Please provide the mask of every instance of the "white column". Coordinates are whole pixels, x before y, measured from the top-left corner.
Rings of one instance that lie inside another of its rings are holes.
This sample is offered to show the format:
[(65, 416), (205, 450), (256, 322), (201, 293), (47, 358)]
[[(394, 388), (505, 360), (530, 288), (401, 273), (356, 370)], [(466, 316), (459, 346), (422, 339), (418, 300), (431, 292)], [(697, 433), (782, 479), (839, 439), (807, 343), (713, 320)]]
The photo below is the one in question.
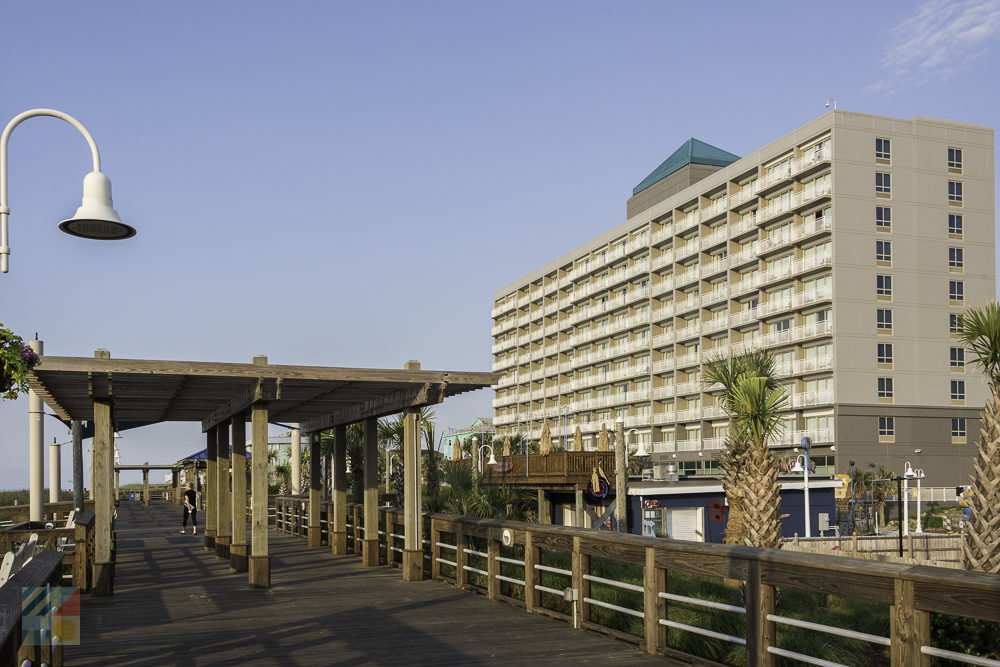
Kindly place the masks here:
[(903, 511), (902, 524), (900, 528), (903, 536), (909, 535), (908, 523), (909, 515), (909, 506), (908, 479), (903, 478), (902, 486), (902, 496), (903, 494), (902, 503)]
[(61, 465), (60, 456), (61, 448), (60, 444), (54, 442), (49, 445), (50, 476), (49, 477), (49, 502), (54, 503), (59, 502), (59, 495), (61, 488)]
[[(30, 499), (29, 520), (34, 521), (41, 521), (44, 514), (44, 447), (43, 404), (41, 399), (33, 390), (29, 390), (28, 398), (29, 426), (29, 495)], [(28, 344), (38, 355), (42, 355), (43, 345), (42, 341), (33, 340)]]
[(291, 446), (290, 450), (291, 472), (291, 495), (301, 495), (301, 434), (298, 422), (291, 425)]

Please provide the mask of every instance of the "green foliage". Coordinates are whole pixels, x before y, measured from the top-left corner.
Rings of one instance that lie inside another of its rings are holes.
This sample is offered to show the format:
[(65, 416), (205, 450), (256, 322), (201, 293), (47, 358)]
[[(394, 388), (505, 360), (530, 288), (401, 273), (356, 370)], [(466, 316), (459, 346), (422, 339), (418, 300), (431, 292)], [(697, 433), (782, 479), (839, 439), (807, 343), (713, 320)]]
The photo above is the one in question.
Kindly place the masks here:
[(994, 301), (980, 307), (970, 308), (963, 313), (958, 338), (972, 354), (972, 361), (981, 368), (991, 386), (995, 388), (1000, 384), (1000, 306)]
[(1000, 630), (998, 624), (971, 618), (936, 613), (931, 615), (931, 643), (934, 647), (966, 654), (1000, 660)]
[(442, 484), (439, 499), (439, 506), (442, 511), (457, 515), (514, 520), (527, 520), (533, 516), (534, 502), (528, 493), (520, 489), (506, 485), (485, 484), (481, 475), (476, 472), (474, 467), (463, 461), (441, 461)]
[(19, 394), (28, 392), (28, 387), (26, 383), (28, 373), (39, 361), (38, 355), (15, 334), (0, 323), (0, 398), (11, 400), (16, 399)]

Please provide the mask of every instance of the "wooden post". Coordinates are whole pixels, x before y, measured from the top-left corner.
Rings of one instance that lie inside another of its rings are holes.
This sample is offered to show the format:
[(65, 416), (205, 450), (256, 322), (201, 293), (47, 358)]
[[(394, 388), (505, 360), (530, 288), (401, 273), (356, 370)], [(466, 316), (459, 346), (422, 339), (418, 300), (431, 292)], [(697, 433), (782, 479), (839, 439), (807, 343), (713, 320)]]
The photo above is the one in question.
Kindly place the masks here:
[(216, 558), (223, 560), (230, 560), (230, 545), (232, 533), (232, 509), (230, 479), (230, 425), (228, 419), (217, 426), (217, 430), (216, 497), (217, 513), (215, 551)]
[(229, 547), (230, 567), (230, 572), (244, 572), (248, 571), (247, 548), (247, 506), (246, 451), (246, 431), (245, 416), (241, 414), (233, 417), (231, 424), (232, 430), (232, 539)]
[(352, 522), (353, 528), (352, 533), (353, 541), (352, 548), (353, 554), (357, 555), (361, 554), (363, 538), (362, 540), (361, 526), (362, 518), (361, 505), (354, 503), (352, 506)]
[(149, 469), (144, 467), (143, 472), (143, 489), (142, 493), (143, 497), (143, 502), (144, 506), (149, 507), (150, 501), (149, 494), (150, 496), (149, 485)]
[(364, 538), (362, 547), (363, 563), (367, 566), (374, 567), (379, 565), (378, 546), (378, 451), (377, 431), (378, 423), (377, 418), (367, 418), (364, 423), (363, 463), (364, 471), (364, 497), (363, 501), (364, 527)]
[(548, 498), (547, 493), (544, 489), (539, 488), (537, 491), (537, 508), (540, 524), (550, 525), (552, 522), (552, 512), (551, 503)]
[(347, 555), (347, 533), (346, 522), (347, 512), (346, 503), (347, 497), (346, 460), (346, 424), (341, 424), (334, 427), (333, 478), (333, 524), (329, 526), (331, 553), (335, 555)]
[(524, 553), (525, 569), (524, 573), (525, 589), (524, 599), (526, 612), (531, 613), (539, 606), (539, 591), (534, 587), (540, 583), (539, 572), (535, 566), (539, 559), (539, 551), (537, 547), (533, 546), (532, 535), (531, 531), (525, 531), (525, 542)]
[(171, 475), (172, 497), (172, 504), (177, 505), (181, 505), (180, 495), (181, 497), (179, 469), (175, 468), (171, 468)]
[(656, 566), (656, 549), (648, 546), (645, 551), (644, 578), (644, 621), (645, 651), (651, 655), (657, 655), (666, 646), (667, 628), (658, 622), (666, 617), (666, 600), (659, 596), (659, 592), (666, 592), (666, 571)]
[(748, 570), (746, 585), (746, 616), (747, 660), (748, 664), (770, 667), (774, 664), (774, 656), (767, 650), (769, 646), (776, 646), (776, 626), (774, 622), (767, 619), (768, 614), (775, 614), (775, 591), (774, 586), (762, 583), (760, 561), (755, 559), (747, 562)]
[(110, 398), (95, 398), (93, 407), (95, 427), (93, 441), (94, 452), (93, 457), (95, 471), (92, 481), (95, 503), (95, 521), (93, 579), (95, 596), (111, 596), (114, 592), (113, 582), (114, 566), (112, 554), (113, 546), (113, 516), (114, 506), (111, 487), (113, 459), (113, 430), (112, 403)]
[(894, 579), (894, 603), (890, 608), (891, 667), (930, 667), (930, 656), (925, 655), (920, 651), (922, 645), (930, 645), (930, 613), (914, 609), (914, 600), (915, 586), (912, 580)]
[(386, 564), (391, 567), (394, 563), (394, 553), (392, 549), (394, 545), (394, 539), (391, 535), (395, 532), (393, 514), (391, 509), (387, 509), (385, 513), (385, 532), (386, 548), (385, 550)]
[(309, 434), (309, 487), (308, 492), (309, 502), (308, 525), (308, 545), (312, 548), (322, 547), (321, 505), (322, 501), (321, 458), (321, 433), (317, 431)]
[(114, 499), (117, 500), (121, 497), (120, 492), (120, 470), (115, 469), (114, 474)]
[(589, 528), (585, 506), (584, 493), (582, 489), (575, 489), (575, 517), (574, 526), (581, 528)]
[(496, 535), (489, 534), (487, 538), (487, 552), (488, 556), (487, 567), (487, 594), (489, 599), (496, 600), (500, 598), (500, 580), (497, 578), (500, 573), (500, 567), (501, 563), (498, 559), (500, 556), (500, 548), (501, 544)]
[(455, 541), (456, 545), (455, 556), (456, 567), (455, 568), (455, 583), (457, 587), (462, 589), (466, 588), (468, 580), (468, 572), (465, 568), (468, 563), (468, 554), (465, 552), (468, 547), (468, 539), (465, 533), (464, 526), (459, 519), (455, 525)]
[(615, 493), (615, 507), (616, 523), (618, 532), (629, 532), (628, 519), (628, 512), (626, 446), (624, 434), (624, 425), (620, 431), (615, 433), (615, 464), (616, 470)]
[(217, 530), (217, 494), (216, 490), (217, 478), (217, 444), (218, 432), (217, 427), (212, 427), (206, 433), (206, 460), (205, 491), (203, 495), (205, 499), (205, 535), (204, 546), (207, 551), (215, 552), (215, 538)]
[[(251, 554), (249, 558), (249, 585), (253, 588), (270, 588), (270, 565), (268, 543), (268, 486), (268, 404), (264, 401), (258, 400), (253, 403), (251, 412), (252, 434), (251, 508), (252, 512), (251, 545)], [(255, 356), (252, 361), (256, 365), (267, 365), (267, 356)]]
[[(406, 410), (404, 421), (404, 472), (405, 484), (404, 517), (404, 545), (402, 567), (404, 581), (418, 581), (423, 579), (422, 509), (421, 488), (421, 457), (419, 411), (413, 408)], [(419, 363), (410, 361), (406, 365), (406, 370), (419, 370)]]
[(584, 598), (590, 596), (590, 585), (589, 580), (585, 579), (584, 575), (589, 573), (590, 567), (590, 556), (581, 551), (581, 538), (574, 536), (573, 540), (572, 563), (571, 567), (572, 573), (572, 586), (576, 592), (576, 601), (572, 604), (576, 605), (577, 612), (574, 618), (574, 628), (581, 628), (583, 624), (589, 620), (589, 607), (584, 602)]
[(430, 523), (430, 537), (431, 559), (431, 580), (441, 580), (440, 567), (441, 563), (437, 560), (442, 557), (441, 555), (442, 551), (439, 545), (441, 541), (440, 531), (438, 527), (436, 519), (431, 518)]

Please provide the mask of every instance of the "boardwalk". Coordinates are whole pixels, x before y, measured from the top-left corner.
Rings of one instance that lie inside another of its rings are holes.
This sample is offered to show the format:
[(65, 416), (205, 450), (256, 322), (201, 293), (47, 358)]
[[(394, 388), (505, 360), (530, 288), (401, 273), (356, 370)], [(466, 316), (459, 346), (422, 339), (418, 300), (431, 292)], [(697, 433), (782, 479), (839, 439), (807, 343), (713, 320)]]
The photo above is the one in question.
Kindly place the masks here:
[(433, 581), (402, 583), (398, 569), (362, 567), (356, 557), (333, 557), (324, 549), (307, 550), (304, 540), (271, 531), (272, 589), (249, 590), (246, 575), (228, 575), (227, 565), (204, 550), (202, 537), (178, 534), (179, 510), (172, 505), (123, 502), (117, 518), (118, 547), (115, 596), (109, 599), (85, 596), (82, 612), (82, 646), (67, 648), (67, 665), (183, 665), (276, 664), (286, 665), (393, 664), (483, 665), (488, 664), (663, 664), (625, 643), (570, 628), (567, 624), (522, 611)]

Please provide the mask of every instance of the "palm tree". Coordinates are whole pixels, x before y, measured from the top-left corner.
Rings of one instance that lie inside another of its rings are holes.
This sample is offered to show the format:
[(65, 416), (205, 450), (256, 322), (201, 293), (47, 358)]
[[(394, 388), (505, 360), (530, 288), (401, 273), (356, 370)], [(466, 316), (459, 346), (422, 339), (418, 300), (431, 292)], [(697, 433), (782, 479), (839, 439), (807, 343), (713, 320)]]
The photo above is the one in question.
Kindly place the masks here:
[(971, 482), (970, 504), (972, 511), (965, 533), (964, 563), (966, 568), (1000, 574), (1000, 307), (995, 301), (978, 308), (971, 308), (963, 314), (958, 338), (971, 353), (973, 362), (981, 367), (991, 393), (982, 414), (982, 426)]
[(780, 548), (780, 537), (778, 468), (768, 445), (782, 426), (780, 414), (787, 401), (787, 392), (776, 383), (773, 357), (763, 351), (751, 351), (707, 362), (704, 369), (704, 382), (708, 385), (721, 384), (723, 389), (721, 403), (730, 420), (730, 428), (725, 450), (720, 459), (723, 484), (730, 510), (725, 539), (727, 543), (770, 548)]

